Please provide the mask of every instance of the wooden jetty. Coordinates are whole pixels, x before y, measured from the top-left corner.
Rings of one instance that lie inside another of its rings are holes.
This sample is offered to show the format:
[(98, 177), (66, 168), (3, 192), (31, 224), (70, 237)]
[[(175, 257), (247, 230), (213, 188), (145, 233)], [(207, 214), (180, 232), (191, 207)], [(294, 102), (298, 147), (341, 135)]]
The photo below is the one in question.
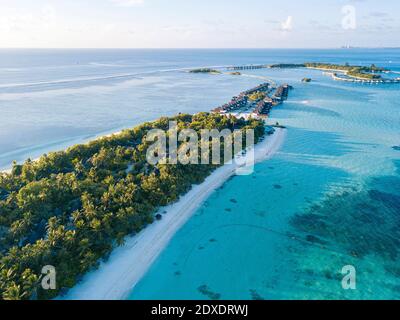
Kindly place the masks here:
[(229, 70), (250, 70), (261, 69), (268, 68), (268, 65), (245, 65), (241, 66), (233, 66), (226, 68)]

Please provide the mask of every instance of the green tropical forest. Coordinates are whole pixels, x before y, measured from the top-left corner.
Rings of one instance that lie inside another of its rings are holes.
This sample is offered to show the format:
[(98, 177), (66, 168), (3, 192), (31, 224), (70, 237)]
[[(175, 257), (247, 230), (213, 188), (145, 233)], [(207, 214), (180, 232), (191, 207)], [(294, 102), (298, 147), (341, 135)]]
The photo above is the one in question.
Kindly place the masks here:
[[(146, 152), (151, 143), (146, 140), (146, 135), (150, 129), (168, 130), (169, 122), (175, 120), (178, 124), (178, 131), (191, 128), (198, 132), (202, 129), (224, 129), (239, 130), (254, 129), (256, 144), (264, 134), (265, 129), (263, 121), (252, 119), (248, 120), (208, 113), (200, 113), (195, 115), (182, 114), (145, 123), (132, 129), (125, 130), (118, 134), (98, 139), (85, 144), (76, 145), (64, 151), (55, 152), (44, 155), (36, 161), (27, 160), (21, 165), (14, 163), (11, 173), (0, 173), (0, 298), (8, 300), (33, 299), (51, 299), (65, 292), (79, 281), (85, 273), (96, 268), (101, 260), (106, 260), (114, 248), (123, 244), (126, 236), (134, 235), (156, 220), (156, 213), (160, 207), (176, 202), (180, 196), (188, 192), (194, 184), (199, 184), (219, 166), (215, 164), (203, 165), (183, 164), (169, 165), (162, 164), (150, 165), (146, 160)], [(53, 290), (44, 290), (41, 286), (42, 266), (53, 265), (57, 271), (57, 288)], [(221, 154), (224, 146), (221, 142)]]

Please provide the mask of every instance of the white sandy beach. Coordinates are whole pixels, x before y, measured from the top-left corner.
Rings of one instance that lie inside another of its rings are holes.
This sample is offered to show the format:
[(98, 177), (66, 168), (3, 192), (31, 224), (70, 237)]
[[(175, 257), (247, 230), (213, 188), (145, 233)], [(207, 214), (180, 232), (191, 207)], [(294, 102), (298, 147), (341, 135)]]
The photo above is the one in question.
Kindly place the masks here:
[[(223, 166), (214, 171), (202, 184), (195, 186), (177, 202), (165, 208), (161, 208), (160, 212), (166, 212), (161, 221), (157, 221), (147, 227), (137, 235), (126, 239), (126, 244), (114, 250), (107, 262), (101, 263), (100, 268), (84, 276), (83, 280), (68, 292), (62, 299), (73, 300), (115, 300), (127, 298), (130, 292), (145, 274), (156, 259), (168, 244), (173, 236), (185, 223), (205, 200), (230, 177), (231, 177), (240, 166), (234, 162)], [(286, 130), (277, 128), (274, 134), (266, 137), (263, 141), (257, 144), (254, 149), (255, 162), (260, 162), (272, 157), (279, 149), (283, 142), (286, 134)]]

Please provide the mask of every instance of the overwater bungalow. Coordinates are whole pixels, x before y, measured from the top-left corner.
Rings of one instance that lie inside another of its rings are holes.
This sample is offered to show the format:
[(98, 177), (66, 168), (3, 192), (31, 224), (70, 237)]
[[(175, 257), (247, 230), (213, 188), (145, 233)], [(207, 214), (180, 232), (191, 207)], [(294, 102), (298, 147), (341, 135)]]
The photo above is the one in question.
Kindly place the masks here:
[(271, 98), (268, 97), (263, 100), (259, 102), (258, 103), (254, 111), (255, 114), (258, 115), (268, 115), (270, 112), (273, 106), (273, 102)]
[(290, 88), (292, 87), (287, 84), (285, 84), (278, 87), (272, 97), (272, 99), (279, 103), (287, 99), (289, 91)]
[(268, 90), (269, 88), (269, 83), (263, 83), (256, 87), (248, 90), (241, 93), (241, 95), (249, 95), (254, 93), (258, 91), (262, 91), (264, 92)]
[(257, 92), (263, 92), (267, 91), (269, 87), (269, 83), (263, 83), (256, 87), (240, 93), (238, 96), (234, 96), (231, 100), (231, 101), (221, 106), (214, 109), (213, 112), (222, 113), (224, 113), (234, 111), (248, 106), (249, 99), (249, 95), (250, 95)]
[[(273, 96), (271, 98), (269, 95), (270, 83), (263, 83), (258, 86), (240, 93), (238, 96), (234, 96), (231, 101), (221, 106), (214, 109), (213, 112), (224, 114), (235, 112), (241, 109), (247, 110), (254, 107), (252, 114), (259, 116), (268, 116), (273, 106), (281, 103), (287, 99), (289, 91), (292, 87), (287, 84), (285, 84), (277, 88)], [(266, 93), (258, 96), (250, 100), (251, 95), (257, 94), (255, 93)]]

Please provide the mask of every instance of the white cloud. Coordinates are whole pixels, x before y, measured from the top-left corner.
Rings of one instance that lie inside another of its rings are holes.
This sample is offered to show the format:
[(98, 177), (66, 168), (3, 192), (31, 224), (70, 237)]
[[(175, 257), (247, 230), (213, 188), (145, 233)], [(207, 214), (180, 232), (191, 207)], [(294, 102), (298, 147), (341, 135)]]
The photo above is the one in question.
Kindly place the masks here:
[(28, 13), (24, 12), (19, 12), (15, 11), (11, 14), (2, 16), (0, 14), (0, 30), (7, 31), (17, 31), (24, 32), (28, 31), (44, 29), (49, 28), (55, 23), (56, 19), (56, 12), (54, 8), (50, 6), (46, 6), (41, 9), (41, 11), (37, 14)]
[(128, 7), (136, 6), (141, 5), (144, 3), (144, 0), (111, 0), (111, 2), (112, 2), (119, 6)]
[(292, 16), (288, 16), (287, 20), (281, 23), (281, 30), (284, 31), (291, 31), (293, 28), (293, 18)]

